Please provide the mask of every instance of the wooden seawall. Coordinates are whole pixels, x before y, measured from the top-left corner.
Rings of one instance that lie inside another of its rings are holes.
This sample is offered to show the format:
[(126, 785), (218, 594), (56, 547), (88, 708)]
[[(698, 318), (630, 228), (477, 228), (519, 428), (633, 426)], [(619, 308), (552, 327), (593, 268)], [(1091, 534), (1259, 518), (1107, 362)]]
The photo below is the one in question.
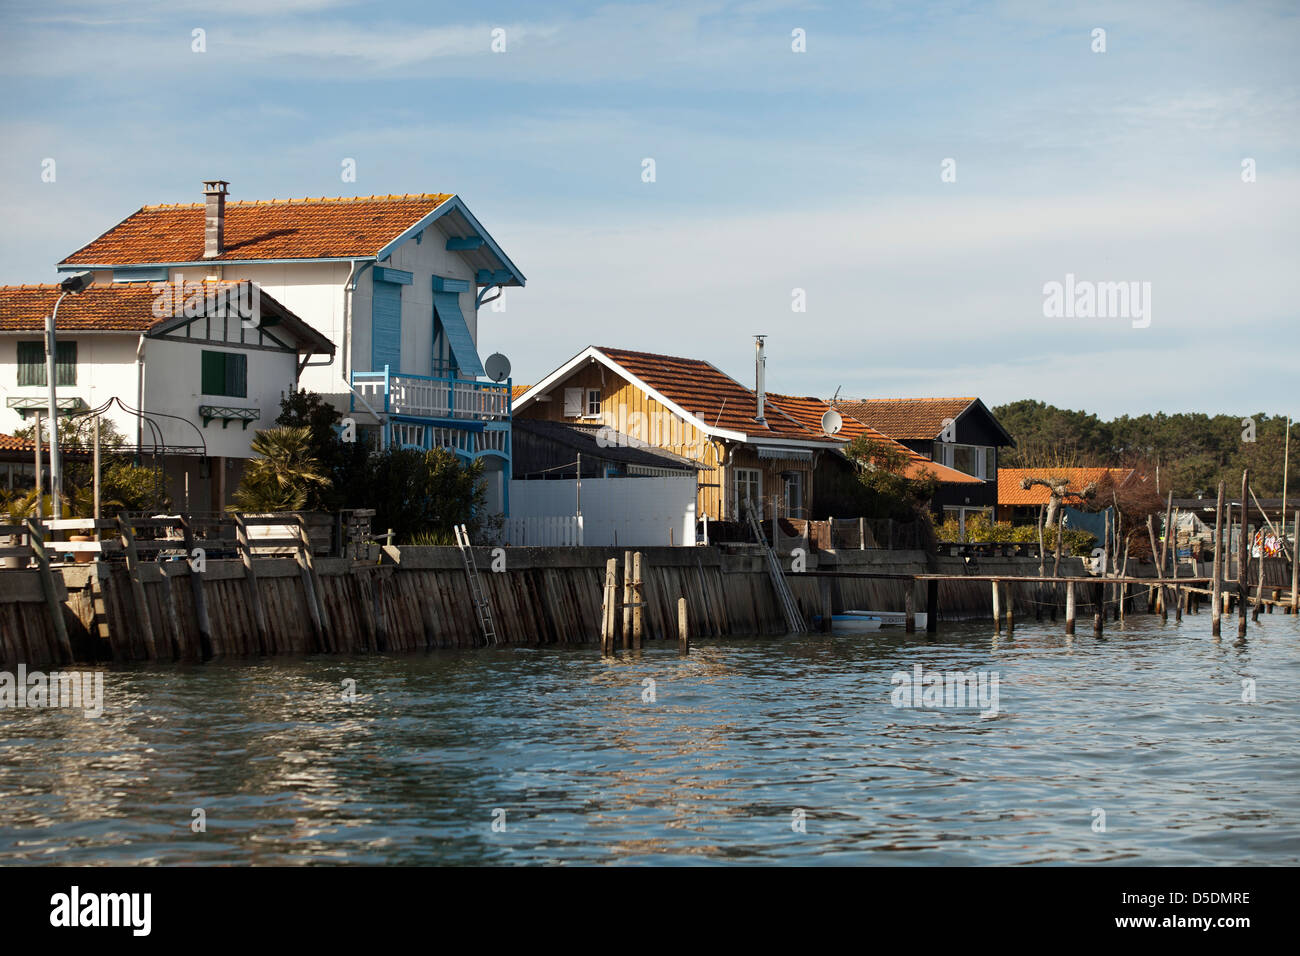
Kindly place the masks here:
[[(387, 547), (379, 562), (358, 563), (346, 558), (316, 558), (310, 568), (290, 556), (208, 561), (202, 574), (192, 571), (186, 561), (139, 562), (135, 567), (107, 561), (53, 568), (68, 641), (61, 642), (37, 569), (0, 570), (0, 668), (86, 661), (204, 660), (215, 657), (400, 651), (479, 646), (483, 643), (460, 552), (451, 547)], [(474, 549), (500, 644), (598, 644), (605, 563), (610, 557), (623, 558), (622, 548), (504, 548), (504, 569), (493, 573), (493, 549)], [(678, 599), (685, 596), (693, 638), (786, 633), (786, 624), (760, 553), (741, 548), (645, 548), (645, 638), (677, 640)], [(833, 608), (904, 609), (908, 582), (902, 580), (802, 578), (793, 574), (789, 585), (806, 618), (824, 609), (828, 587)], [(846, 551), (809, 554), (807, 569), (961, 574), (962, 560), (903, 551)], [(940, 582), (939, 615), (946, 620), (990, 616), (990, 589), (983, 582), (955, 580)], [(1037, 572), (1037, 559), (1009, 557), (983, 560), (984, 572), (1026, 576)], [(1062, 572), (1081, 573), (1076, 558)]]

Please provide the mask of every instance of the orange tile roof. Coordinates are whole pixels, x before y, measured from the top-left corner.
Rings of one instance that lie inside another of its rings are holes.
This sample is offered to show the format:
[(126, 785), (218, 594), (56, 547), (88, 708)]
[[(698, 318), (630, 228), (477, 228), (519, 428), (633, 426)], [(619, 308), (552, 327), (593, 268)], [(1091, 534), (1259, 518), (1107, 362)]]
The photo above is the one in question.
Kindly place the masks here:
[(943, 429), (945, 419), (955, 419), (978, 399), (973, 397), (945, 398), (872, 399), (837, 402), (836, 407), (844, 416), (850, 416), (898, 440), (936, 439)]
[[(160, 293), (161, 283), (141, 282), (93, 286), (78, 294), (66, 296), (59, 307), (57, 326), (59, 332), (146, 332), (171, 319), (172, 315), (156, 316), (153, 306)], [(0, 286), (0, 332), (39, 332), (44, 330), (44, 319), (51, 312), (62, 291), (57, 284)], [(335, 350), (329, 340), (263, 290), (259, 289), (261, 314), (273, 316), (296, 334), (301, 342), (309, 344), (316, 354), (326, 354)], [(204, 297), (211, 290), (232, 288), (247, 280), (202, 282)], [(188, 287), (183, 294), (191, 294)]]
[(0, 433), (0, 451), (11, 452), (34, 452), (34, 444), (32, 440), (28, 439), (22, 439), (12, 436)]
[[(441, 193), (408, 195), (225, 202), (224, 253), (210, 261), (339, 258), (373, 255), (454, 195)], [(205, 207), (203, 203), (146, 206), (64, 260), (61, 265), (117, 265), (151, 263), (181, 263), (203, 261)]]
[(1021, 480), (1027, 477), (1054, 478), (1068, 478), (1067, 502), (1072, 499), (1077, 500), (1085, 487), (1091, 483), (1101, 483), (1109, 474), (1118, 485), (1124, 485), (1135, 474), (1132, 468), (1097, 468), (1047, 467), (1043, 468), (998, 468), (998, 496), (997, 501), (1000, 506), (1036, 506), (1048, 504), (1050, 496), (1049, 489), (1040, 485), (1025, 489), (1021, 487)]
[(528, 385), (512, 385), (512, 400), (518, 399), (523, 394), (532, 386)]
[[(842, 416), (843, 424), (832, 440), (849, 441), (862, 437), (871, 439), (907, 456), (908, 462), (903, 472), (907, 478), (920, 479), (928, 472), (946, 484), (980, 484), (982, 480), (933, 461), (876, 430), (850, 417)], [(822, 417), (832, 406), (822, 399), (808, 396), (792, 396), (769, 392), (766, 397), (767, 405), (784, 413), (813, 435), (825, 437), (821, 425)]]
[(744, 433), (752, 440), (771, 439), (834, 442), (821, 434), (820, 429), (813, 431), (781, 413), (766, 412), (766, 424), (756, 422), (756, 393), (703, 360), (597, 346), (602, 353), (684, 410), (696, 415), (710, 426)]

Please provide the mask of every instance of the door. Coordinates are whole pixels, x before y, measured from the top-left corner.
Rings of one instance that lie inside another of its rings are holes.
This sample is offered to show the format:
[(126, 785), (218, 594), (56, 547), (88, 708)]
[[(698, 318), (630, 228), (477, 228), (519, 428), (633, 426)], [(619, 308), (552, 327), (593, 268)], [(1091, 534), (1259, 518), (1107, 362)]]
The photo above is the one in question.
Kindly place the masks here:
[(372, 311), (372, 371), (381, 371), (387, 365), (392, 373), (400, 372), (401, 318), (401, 284), (380, 281), (374, 281), (373, 286)]

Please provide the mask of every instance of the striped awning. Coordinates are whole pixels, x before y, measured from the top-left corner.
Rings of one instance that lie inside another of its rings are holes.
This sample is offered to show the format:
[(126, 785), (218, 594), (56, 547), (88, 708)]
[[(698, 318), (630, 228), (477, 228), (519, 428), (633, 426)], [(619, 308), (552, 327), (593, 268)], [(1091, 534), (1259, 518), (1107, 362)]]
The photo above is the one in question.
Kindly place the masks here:
[(812, 450), (808, 449), (789, 448), (774, 446), (760, 446), (756, 448), (757, 454), (760, 459), (773, 459), (811, 462), (813, 455)]

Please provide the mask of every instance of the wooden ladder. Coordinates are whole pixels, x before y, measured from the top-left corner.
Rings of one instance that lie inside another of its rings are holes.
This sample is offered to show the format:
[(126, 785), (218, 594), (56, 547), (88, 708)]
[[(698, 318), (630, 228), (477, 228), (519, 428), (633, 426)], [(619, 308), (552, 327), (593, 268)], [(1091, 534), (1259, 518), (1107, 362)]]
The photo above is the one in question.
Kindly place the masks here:
[(457, 544), (460, 549), (470, 587), (471, 596), (474, 603), (481, 630), (486, 642), (491, 645), (498, 643), (491, 611), (474, 557), (465, 525), (453, 526)]
[(779, 604), (785, 616), (789, 633), (798, 634), (807, 633), (807, 628), (790, 589), (775, 549), (775, 541), (767, 545), (751, 502), (747, 502), (747, 519), (751, 530), (760, 546), (764, 549), (767, 566)]

